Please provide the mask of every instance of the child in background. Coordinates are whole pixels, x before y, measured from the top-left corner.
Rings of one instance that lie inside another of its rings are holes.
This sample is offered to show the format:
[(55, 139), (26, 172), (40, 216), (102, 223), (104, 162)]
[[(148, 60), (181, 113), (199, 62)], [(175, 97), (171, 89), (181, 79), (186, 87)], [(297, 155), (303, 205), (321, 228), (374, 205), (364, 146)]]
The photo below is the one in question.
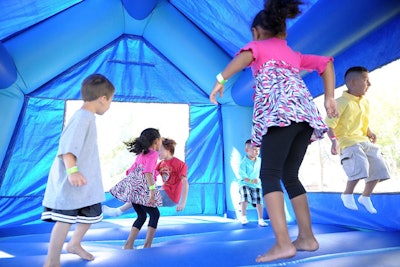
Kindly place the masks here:
[(262, 199), (261, 185), (261, 181), (259, 178), (261, 164), (261, 160), (258, 156), (260, 151), (259, 147), (256, 147), (251, 144), (251, 140), (250, 139), (245, 142), (245, 146), (246, 156), (241, 160), (239, 172), (240, 179), (239, 180), (239, 191), (241, 198), (241, 211), (242, 215), (241, 222), (243, 224), (247, 224), (248, 220), (246, 215), (247, 207), (249, 202), (256, 207), (257, 212), (258, 216), (258, 225), (264, 227), (268, 225), (263, 219), (263, 207), (261, 203)]
[(358, 202), (364, 206), (368, 212), (375, 214), (377, 211), (371, 201), (370, 197), (377, 183), (390, 178), (389, 171), (379, 148), (375, 145), (377, 137), (369, 127), (369, 102), (365, 95), (370, 85), (368, 70), (364, 67), (360, 66), (356, 66), (348, 69), (345, 74), (345, 83), (348, 90), (343, 92), (343, 96), (337, 99), (339, 114), (339, 118), (327, 118), (326, 122), (329, 127), (328, 134), (332, 142), (331, 153), (336, 156), (340, 150), (340, 157), (343, 168), (348, 177), (346, 188), (341, 198), (345, 207), (354, 210), (359, 210), (354, 200), (353, 193), (356, 186), (361, 179), (365, 179), (365, 186), (362, 195), (358, 198)]
[[(174, 156), (176, 143), (173, 139), (163, 138), (162, 141), (162, 145), (159, 151), (159, 159), (161, 160), (157, 165), (156, 170), (162, 178), (163, 184), (160, 190), (162, 201), (164, 207), (171, 207), (176, 206), (176, 212), (182, 211), (185, 208), (189, 187), (187, 176), (187, 166), (185, 163)], [(111, 216), (119, 216), (132, 207), (132, 203), (128, 202), (121, 206), (114, 209), (104, 205), (103, 210), (104, 214)]]
[(56, 222), (52, 230), (45, 266), (60, 266), (61, 251), (71, 225), (77, 223), (76, 228), (66, 248), (69, 253), (76, 254), (86, 260), (93, 260), (94, 256), (82, 248), (81, 243), (83, 237), (92, 224), (102, 220), (101, 202), (105, 200), (97, 142), (97, 133), (95, 119), (95, 114), (102, 115), (109, 109), (115, 90), (114, 86), (107, 78), (100, 74), (92, 74), (83, 81), (81, 88), (81, 93), (84, 104), (72, 117), (62, 132), (56, 157), (50, 171), (43, 201), (44, 210), (40, 219), (46, 221)]
[[(256, 262), (266, 262), (295, 256), (297, 251), (314, 251), (318, 249), (319, 245), (312, 231), (311, 218), (306, 192), (298, 177), (298, 172), (311, 139), (312, 135), (316, 138), (323, 138), (324, 133), (328, 130), (301, 76), (300, 70), (316, 70), (321, 76), (324, 84), (325, 98), (325, 106), (328, 117), (337, 117), (337, 106), (334, 98), (335, 78), (332, 58), (323, 56), (311, 55), (304, 55), (294, 51), (286, 43), (286, 19), (296, 17), (300, 12), (299, 6), (303, 2), (296, 0), (269, 0), (264, 3), (264, 8), (255, 16), (251, 28), (253, 41), (244, 46), (222, 72), (216, 76), (217, 80), (210, 95), (210, 102), (217, 104), (216, 97), (218, 93), (222, 97), (226, 81), (235, 74), (250, 65), (256, 84), (254, 102), (252, 136), (252, 142), (257, 146), (261, 146), (261, 170), (260, 175), (264, 197), (264, 201), (276, 239), (276, 244), (264, 254), (256, 258)], [(297, 238), (292, 243), (288, 231), (284, 208), (284, 197), (280, 182), (281, 178), (287, 191), (296, 215), (299, 231)]]
[(113, 196), (119, 200), (125, 202), (130, 202), (137, 214), (137, 218), (133, 223), (130, 234), (122, 249), (134, 249), (134, 243), (139, 233), (147, 218), (148, 213), (150, 217), (145, 242), (143, 248), (150, 248), (156, 231), (160, 215), (158, 207), (162, 205), (161, 197), (155, 183), (155, 172), (158, 156), (157, 152), (160, 148), (161, 144), (161, 137), (159, 131), (153, 128), (148, 128), (143, 130), (140, 136), (136, 138), (131, 142), (126, 142), (127, 150), (137, 155), (134, 163), (128, 171), (128, 176), (115, 185), (110, 191)]

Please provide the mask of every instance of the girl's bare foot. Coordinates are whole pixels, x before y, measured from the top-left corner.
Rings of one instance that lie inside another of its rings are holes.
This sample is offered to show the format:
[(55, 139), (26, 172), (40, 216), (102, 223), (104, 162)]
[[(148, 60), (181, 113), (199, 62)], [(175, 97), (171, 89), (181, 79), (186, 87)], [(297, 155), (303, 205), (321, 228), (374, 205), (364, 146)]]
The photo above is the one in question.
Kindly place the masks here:
[(310, 238), (304, 238), (298, 237), (294, 242), (293, 240), (293, 245), (296, 247), (297, 251), (315, 251), (319, 249), (319, 244), (317, 240), (314, 237)]
[(90, 253), (85, 250), (80, 246), (75, 246), (67, 245), (67, 247), (66, 249), (68, 253), (75, 254), (81, 257), (82, 259), (90, 261), (94, 260), (94, 256)]
[(280, 259), (290, 258), (296, 255), (296, 247), (292, 244), (283, 247), (276, 244), (271, 248), (271, 249), (264, 254), (260, 255), (256, 258), (256, 262), (268, 262)]
[(133, 245), (129, 245), (125, 244), (122, 248), (122, 249), (127, 250), (133, 250), (134, 249)]

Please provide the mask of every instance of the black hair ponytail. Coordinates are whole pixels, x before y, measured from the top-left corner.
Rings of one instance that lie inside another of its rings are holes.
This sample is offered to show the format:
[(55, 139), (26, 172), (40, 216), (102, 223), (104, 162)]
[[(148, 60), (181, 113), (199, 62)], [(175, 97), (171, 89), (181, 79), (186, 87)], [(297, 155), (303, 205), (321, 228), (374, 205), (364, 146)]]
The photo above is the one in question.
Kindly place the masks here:
[(143, 130), (140, 136), (131, 141), (124, 142), (124, 143), (127, 147), (128, 151), (136, 154), (137, 155), (141, 153), (146, 154), (149, 152), (150, 147), (156, 139), (161, 137), (159, 131), (156, 129), (152, 128), (148, 128), (144, 130)]
[(271, 34), (276, 35), (279, 33), (286, 33), (286, 18), (294, 18), (298, 16), (301, 12), (299, 6), (304, 3), (299, 0), (267, 0), (264, 4), (264, 9), (259, 12), (253, 20), (252, 27), (256, 27), (258, 26), (267, 31), (271, 32)]

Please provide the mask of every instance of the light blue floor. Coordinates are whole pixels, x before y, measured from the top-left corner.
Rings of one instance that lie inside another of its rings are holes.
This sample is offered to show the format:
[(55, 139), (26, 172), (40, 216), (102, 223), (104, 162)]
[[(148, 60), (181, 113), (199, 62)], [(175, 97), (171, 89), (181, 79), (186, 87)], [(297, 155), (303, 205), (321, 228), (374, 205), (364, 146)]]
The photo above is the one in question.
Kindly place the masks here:
[[(400, 232), (384, 232), (362, 231), (330, 225), (314, 225), (313, 229), (320, 244), (320, 250), (313, 252), (298, 252), (295, 257), (266, 264), (256, 264), (255, 259), (259, 254), (263, 254), (274, 242), (272, 227), (259, 227), (255, 221), (243, 226), (237, 221), (219, 217), (191, 216), (161, 217), (152, 248), (146, 249), (141, 248), (147, 229), (140, 231), (135, 250), (121, 250), (122, 246), (129, 233), (134, 218), (118, 219), (106, 219), (99, 223), (92, 226), (85, 237), (82, 246), (95, 256), (95, 260), (90, 262), (82, 260), (77, 256), (68, 254), (64, 251), (61, 257), (62, 266), (78, 267), (83, 266), (107, 267), (142, 266), (154, 267), (159, 266), (197, 266), (201, 267), (260, 266), (332, 266), (336, 267), (347, 266), (352, 267), (359, 266), (366, 267), (373, 266), (386, 267), (399, 266), (400, 258)], [(26, 266), (31, 267), (42, 266), (45, 260), (52, 223), (38, 223), (24, 226), (0, 228), (0, 266)], [(297, 234), (297, 225), (289, 225), (289, 233), (294, 238)]]

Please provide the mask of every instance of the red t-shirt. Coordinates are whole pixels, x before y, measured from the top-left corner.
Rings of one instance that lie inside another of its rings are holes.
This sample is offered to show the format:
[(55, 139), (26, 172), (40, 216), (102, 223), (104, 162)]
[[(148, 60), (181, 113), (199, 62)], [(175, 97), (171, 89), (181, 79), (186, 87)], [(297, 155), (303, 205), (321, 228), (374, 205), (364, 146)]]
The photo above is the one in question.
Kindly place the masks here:
[(182, 161), (174, 157), (169, 160), (163, 160), (157, 164), (156, 169), (159, 173), (162, 178), (163, 182), (163, 188), (167, 194), (175, 203), (179, 203), (181, 195), (182, 189), (182, 176), (187, 177), (187, 165)]

